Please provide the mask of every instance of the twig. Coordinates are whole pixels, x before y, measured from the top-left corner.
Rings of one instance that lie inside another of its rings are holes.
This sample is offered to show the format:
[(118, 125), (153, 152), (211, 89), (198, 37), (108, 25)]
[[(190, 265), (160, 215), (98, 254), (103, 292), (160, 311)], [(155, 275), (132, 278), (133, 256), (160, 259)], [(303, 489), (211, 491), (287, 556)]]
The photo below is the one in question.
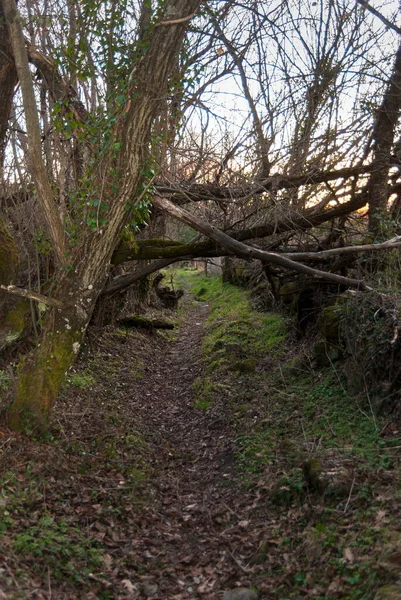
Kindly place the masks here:
[(346, 513), (347, 509), (348, 509), (348, 505), (349, 505), (352, 494), (353, 489), (355, 482), (355, 478), (354, 476), (350, 491), (345, 507), (343, 512)]
[(184, 23), (192, 19), (196, 14), (197, 13), (192, 13), (192, 14), (186, 17), (182, 17), (182, 18), (165, 21), (155, 24), (155, 27), (163, 26), (167, 26)]
[(39, 293), (28, 290), (24, 288), (20, 288), (13, 285), (0, 285), (0, 290), (5, 292), (19, 297), (31, 299), (44, 304), (58, 308), (64, 308), (64, 303), (58, 300), (51, 298)]
[(384, 15), (371, 6), (366, 0), (356, 0), (357, 4), (358, 3), (362, 6), (367, 10), (377, 17), (389, 28), (401, 35), (401, 28), (387, 19)]
[(227, 551), (239, 568), (246, 573), (250, 572), (248, 568), (243, 566), (241, 563), (234, 555), (231, 551), (227, 549)]

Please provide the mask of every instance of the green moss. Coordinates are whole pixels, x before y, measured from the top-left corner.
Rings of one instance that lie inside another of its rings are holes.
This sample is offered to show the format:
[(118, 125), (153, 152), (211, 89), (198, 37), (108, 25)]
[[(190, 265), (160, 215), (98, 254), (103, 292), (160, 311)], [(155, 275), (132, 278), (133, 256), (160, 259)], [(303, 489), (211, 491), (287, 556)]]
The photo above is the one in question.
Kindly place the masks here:
[(90, 388), (94, 385), (96, 381), (93, 375), (89, 373), (85, 372), (78, 372), (76, 373), (70, 373), (67, 377), (67, 381), (69, 385), (82, 389), (86, 389)]
[(339, 341), (339, 331), (340, 323), (342, 312), (342, 307), (336, 304), (324, 308), (321, 312), (320, 318), (319, 320), (320, 330), (323, 336), (328, 340), (335, 341)]
[(256, 361), (253, 359), (246, 359), (244, 360), (238, 361), (236, 362), (231, 366), (232, 370), (240, 372), (245, 374), (254, 373), (256, 369)]
[(285, 304), (289, 304), (296, 300), (297, 297), (300, 290), (297, 282), (289, 282), (280, 287), (279, 294), (281, 301)]
[(0, 325), (0, 349), (4, 349), (19, 338), (20, 338), (24, 331), (31, 314), (31, 311), (29, 301), (25, 300), (19, 300), (14, 308), (10, 310), (6, 313), (2, 323)]
[(122, 240), (112, 257), (112, 264), (116, 266), (124, 262), (132, 260), (149, 260), (163, 258), (177, 258), (189, 255), (201, 255), (203, 250), (208, 249), (208, 243), (190, 244), (186, 244), (175, 241), (162, 239), (153, 239), (149, 240), (139, 240), (134, 245), (128, 240)]
[(61, 330), (46, 334), (37, 348), (30, 354), (25, 357), (19, 365), (17, 372), (18, 384), (16, 394), (8, 413), (10, 426), (14, 429), (23, 430), (29, 433), (34, 431), (41, 432), (46, 430), (49, 413), (56, 399), (67, 370), (71, 365), (75, 356), (75, 344), (79, 345), (82, 336), (79, 332), (65, 328), (64, 322)]

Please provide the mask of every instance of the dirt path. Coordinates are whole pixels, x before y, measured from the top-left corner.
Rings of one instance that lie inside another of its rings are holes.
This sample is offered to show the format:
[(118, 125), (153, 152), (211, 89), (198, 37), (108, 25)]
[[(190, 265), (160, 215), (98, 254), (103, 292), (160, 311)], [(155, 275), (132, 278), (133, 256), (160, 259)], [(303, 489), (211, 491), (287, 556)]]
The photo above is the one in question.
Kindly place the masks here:
[(201, 374), (200, 349), (204, 325), (208, 312), (208, 305), (202, 302), (191, 305), (176, 342), (161, 348), (155, 363), (147, 367), (148, 376), (141, 382), (149, 401), (139, 405), (142, 422), (147, 423), (148, 437), (154, 449), (155, 496), (152, 505), (145, 510), (140, 534), (137, 538), (137, 552), (147, 559), (144, 591), (153, 598), (175, 599), (201, 597), (207, 599), (219, 598), (223, 591), (239, 584), (245, 586), (255, 583), (252, 574), (243, 562), (244, 556), (255, 550), (254, 543), (256, 531), (251, 536), (249, 530), (252, 495), (244, 492), (235, 481), (233, 445), (234, 433), (225, 415), (212, 410), (205, 412), (194, 408), (195, 397), (193, 383)]

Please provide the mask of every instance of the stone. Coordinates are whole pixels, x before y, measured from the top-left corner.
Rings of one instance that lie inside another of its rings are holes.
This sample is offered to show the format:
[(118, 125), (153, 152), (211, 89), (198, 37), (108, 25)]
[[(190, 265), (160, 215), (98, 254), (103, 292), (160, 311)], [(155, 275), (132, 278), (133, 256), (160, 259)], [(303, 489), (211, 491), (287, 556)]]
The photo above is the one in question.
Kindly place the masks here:
[(325, 307), (321, 312), (319, 321), (320, 331), (324, 338), (331, 341), (338, 342), (339, 340), (339, 332), (340, 322), (342, 314), (342, 307), (337, 303), (330, 306)]
[(142, 590), (144, 594), (148, 597), (151, 597), (157, 595), (158, 591), (158, 584), (154, 583), (155, 582), (147, 581), (146, 580), (142, 582)]
[(239, 587), (224, 593), (223, 600), (258, 600), (258, 593), (253, 590), (249, 588)]
[(244, 374), (254, 373), (256, 369), (256, 361), (253, 359), (245, 359), (243, 360), (237, 361), (233, 364), (231, 368), (233, 371), (237, 371)]
[(343, 357), (341, 348), (337, 345), (331, 344), (324, 340), (318, 340), (313, 347), (313, 354), (315, 359), (318, 366), (331, 366), (332, 363), (339, 361)]
[(279, 291), (279, 295), (280, 299), (283, 304), (290, 304), (297, 300), (299, 295), (300, 290), (299, 285), (295, 282), (289, 282), (280, 287)]
[(236, 356), (241, 356), (242, 354), (243, 349), (241, 344), (240, 343), (236, 343), (230, 342), (232, 343), (227, 343), (225, 346), (225, 352), (228, 354)]
[(374, 595), (374, 600), (401, 600), (401, 586), (397, 585), (386, 585), (378, 590), (375, 596)]

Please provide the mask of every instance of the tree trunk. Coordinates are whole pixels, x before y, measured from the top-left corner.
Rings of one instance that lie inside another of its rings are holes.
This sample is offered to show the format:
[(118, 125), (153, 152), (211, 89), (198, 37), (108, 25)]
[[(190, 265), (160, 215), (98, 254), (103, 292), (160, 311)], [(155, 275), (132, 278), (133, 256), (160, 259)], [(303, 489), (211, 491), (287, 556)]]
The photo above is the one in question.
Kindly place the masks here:
[(0, 92), (0, 169), (3, 164), (6, 135), (15, 87), (17, 83), (17, 74), (13, 58), (9, 32), (6, 22), (2, 5), (0, 2)]
[(374, 140), (372, 168), (372, 173), (370, 179), (369, 202), (369, 231), (375, 237), (379, 236), (382, 229), (382, 221), (387, 208), (388, 190), (388, 177), (395, 131), (401, 108), (401, 44), (397, 52), (392, 75), (383, 98), (382, 103), (377, 113), (372, 135)]
[(142, 171), (147, 160), (152, 124), (159, 111), (161, 101), (167, 93), (169, 76), (176, 62), (176, 55), (183, 41), (187, 24), (199, 6), (199, 0), (168, 0), (164, 5), (163, 20), (154, 26), (147, 50), (131, 74), (127, 100), (116, 128), (116, 142), (121, 149), (113, 168), (118, 175), (118, 187), (115, 195), (108, 198), (109, 209), (105, 226), (93, 233), (84, 230), (82, 245), (71, 253), (70, 267), (67, 274), (60, 269), (59, 281), (52, 293), (53, 298), (62, 302), (64, 308), (51, 308), (46, 317), (40, 344), (19, 366), (17, 388), (14, 401), (9, 410), (9, 421), (12, 428), (26, 430), (46, 430), (50, 411), (55, 401), (66, 372), (76, 357), (98, 297), (105, 284), (113, 253), (119, 241), (120, 234), (129, 214), (127, 208), (137, 196), (137, 189), (142, 180)]

